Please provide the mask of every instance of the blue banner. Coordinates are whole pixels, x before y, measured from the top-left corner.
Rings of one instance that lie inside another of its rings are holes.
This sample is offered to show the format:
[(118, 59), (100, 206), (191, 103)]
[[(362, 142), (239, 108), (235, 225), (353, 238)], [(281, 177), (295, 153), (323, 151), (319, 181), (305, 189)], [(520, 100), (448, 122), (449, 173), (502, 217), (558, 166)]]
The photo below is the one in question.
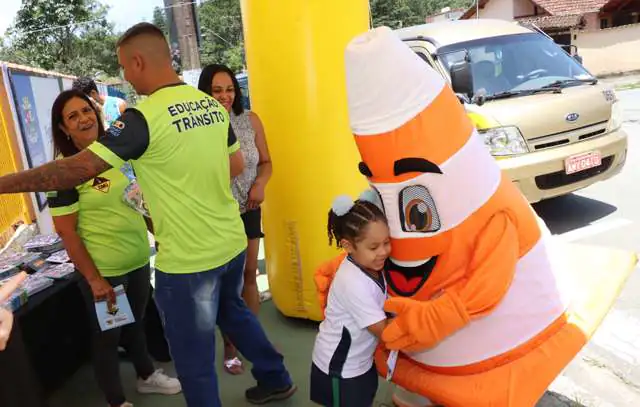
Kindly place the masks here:
[[(10, 76), (13, 89), (15, 107), (19, 118), (22, 136), (29, 166), (31, 168), (37, 167), (47, 162), (48, 156), (41, 131), (35, 99), (30, 78), (27, 74), (15, 72), (11, 72)], [(42, 194), (36, 194), (39, 210), (43, 209), (46, 203), (46, 196)]]
[(30, 81), (35, 103), (38, 122), (46, 156), (46, 162), (53, 160), (54, 149), (51, 125), (51, 110), (54, 102), (61, 91), (60, 84), (57, 78), (42, 77), (36, 76), (31, 76)]
[(108, 96), (111, 96), (120, 98), (126, 101), (127, 99), (127, 97), (125, 93), (119, 89), (112, 86), (109, 86), (108, 89)]
[(72, 88), (73, 80), (68, 78), (61, 78), (61, 82), (62, 82), (61, 86), (62, 90), (68, 90)]

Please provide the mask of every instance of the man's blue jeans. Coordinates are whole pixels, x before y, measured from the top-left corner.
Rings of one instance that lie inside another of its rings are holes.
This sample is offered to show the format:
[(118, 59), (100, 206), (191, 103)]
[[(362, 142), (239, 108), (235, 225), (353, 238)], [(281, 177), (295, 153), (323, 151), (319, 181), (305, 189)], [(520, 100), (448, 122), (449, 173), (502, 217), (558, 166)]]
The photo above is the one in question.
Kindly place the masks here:
[(156, 275), (156, 300), (165, 325), (165, 333), (188, 407), (221, 407), (215, 365), (215, 330), (217, 324), (242, 354), (253, 364), (252, 373), (260, 387), (279, 389), (284, 388), (291, 384), (291, 379), (283, 363), (283, 356), (277, 352), (266, 336), (256, 317), (247, 307), (241, 296), (243, 284), (244, 263), (246, 254), (243, 252), (228, 263), (215, 269), (203, 272), (187, 274), (168, 274), (158, 271)]

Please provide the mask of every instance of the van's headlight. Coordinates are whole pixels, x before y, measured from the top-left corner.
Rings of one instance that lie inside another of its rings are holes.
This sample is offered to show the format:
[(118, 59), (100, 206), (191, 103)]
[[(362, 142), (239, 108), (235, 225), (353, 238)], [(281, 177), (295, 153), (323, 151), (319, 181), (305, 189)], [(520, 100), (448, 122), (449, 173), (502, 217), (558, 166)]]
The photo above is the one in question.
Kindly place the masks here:
[(615, 101), (612, 105), (611, 112), (611, 116), (609, 120), (608, 127), (608, 132), (612, 132), (618, 130), (622, 126), (623, 120), (623, 110), (620, 101)]
[(504, 127), (498, 127), (478, 130), (479, 133), (484, 139), (485, 144), (489, 149), (493, 156), (504, 156), (522, 154), (529, 152), (528, 147), (519, 129), (514, 126), (508, 126)]

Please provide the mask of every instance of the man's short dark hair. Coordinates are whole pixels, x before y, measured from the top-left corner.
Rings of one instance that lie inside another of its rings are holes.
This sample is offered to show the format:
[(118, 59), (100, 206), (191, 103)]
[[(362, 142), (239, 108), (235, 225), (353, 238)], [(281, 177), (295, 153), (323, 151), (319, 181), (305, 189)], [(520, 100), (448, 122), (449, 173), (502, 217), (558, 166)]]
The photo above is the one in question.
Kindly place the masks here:
[(150, 35), (158, 37), (163, 39), (166, 41), (164, 34), (158, 27), (153, 24), (146, 22), (141, 22), (131, 27), (121, 36), (116, 45), (116, 47), (120, 47), (128, 42), (132, 39), (138, 36), (143, 35)]
[(81, 77), (74, 80), (72, 85), (72, 89), (77, 90), (87, 95), (91, 94), (91, 91), (95, 91), (99, 93), (97, 86), (95, 82), (92, 78), (88, 77)]

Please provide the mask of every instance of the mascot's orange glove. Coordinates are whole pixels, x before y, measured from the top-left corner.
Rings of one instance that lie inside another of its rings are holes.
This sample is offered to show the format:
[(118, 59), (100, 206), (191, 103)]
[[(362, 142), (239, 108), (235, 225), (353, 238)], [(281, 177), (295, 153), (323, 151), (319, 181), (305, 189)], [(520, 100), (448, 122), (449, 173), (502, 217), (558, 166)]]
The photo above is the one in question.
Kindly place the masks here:
[(514, 275), (520, 251), (517, 231), (506, 212), (500, 212), (495, 214), (477, 236), (473, 254), (464, 278), (439, 293), (430, 300), (422, 301), (397, 297), (386, 300), (384, 310), (397, 315), (384, 330), (381, 338), (388, 349), (411, 352), (422, 351), (432, 348), (448, 336), (463, 328), (473, 318), (478, 318), (491, 312), (500, 302), (508, 290)]
[(324, 317), (325, 308), (326, 308), (330, 285), (341, 263), (348, 254), (344, 252), (336, 257), (324, 263), (317, 268), (314, 274), (314, 281), (316, 285), (319, 303)]
[(461, 329), (470, 321), (470, 317), (459, 297), (455, 293), (444, 292), (441, 296), (433, 300), (424, 302), (411, 299), (398, 297), (387, 300), (384, 307), (385, 311), (398, 315), (383, 332), (381, 337), (388, 349), (412, 352), (431, 348), (451, 333)]

